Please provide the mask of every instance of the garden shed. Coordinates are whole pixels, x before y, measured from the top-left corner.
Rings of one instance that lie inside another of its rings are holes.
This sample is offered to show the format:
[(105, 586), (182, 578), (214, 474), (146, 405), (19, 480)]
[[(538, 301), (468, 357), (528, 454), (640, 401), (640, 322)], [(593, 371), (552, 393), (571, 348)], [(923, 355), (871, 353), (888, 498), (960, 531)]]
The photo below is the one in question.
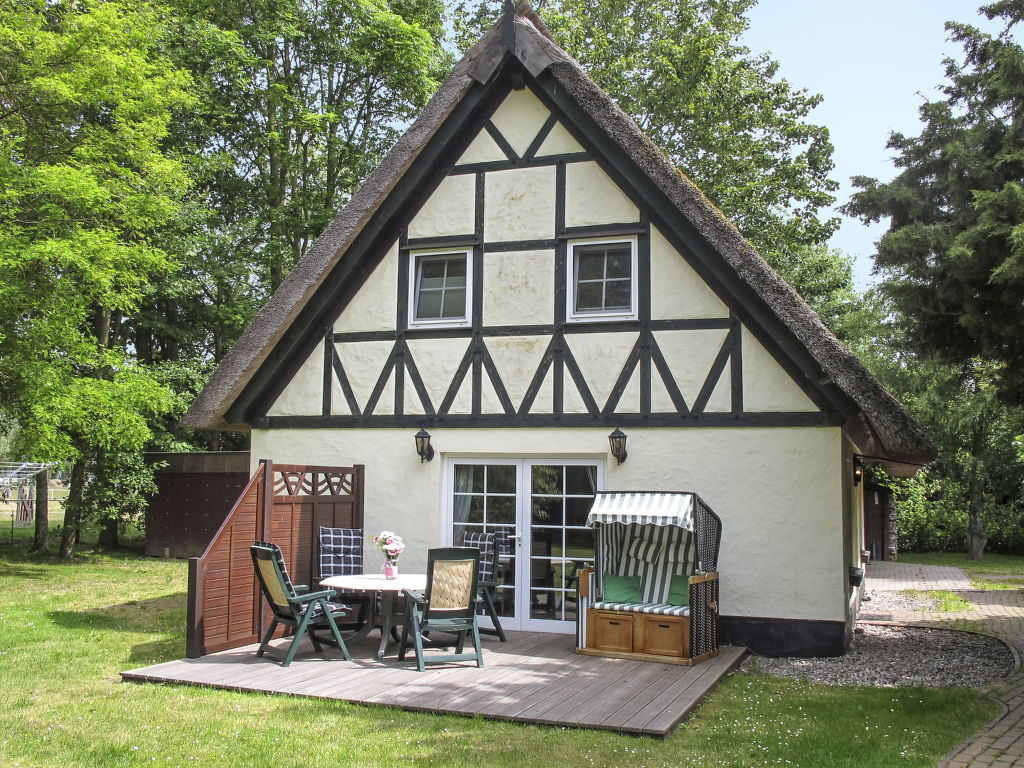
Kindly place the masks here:
[(595, 555), (587, 517), (597, 491), (694, 491), (721, 517), (720, 589), (721, 639), (766, 653), (835, 654), (845, 650), (859, 606), (854, 572), (864, 550), (862, 464), (874, 461), (895, 475), (911, 475), (936, 456), (931, 439), (684, 174), (675, 169), (635, 124), (550, 37), (538, 15), (522, 3), (468, 51), (413, 125), (298, 264), (231, 350), (182, 421), (189, 428), (250, 430), (252, 456), (290, 464), (365, 465), (364, 520), (368, 534), (385, 528), (400, 533), (409, 545), (402, 566), (422, 570), (429, 547), (460, 543), (469, 531), (494, 531), (504, 540), (497, 602), (506, 628), (572, 633), (576, 629), (578, 576)]

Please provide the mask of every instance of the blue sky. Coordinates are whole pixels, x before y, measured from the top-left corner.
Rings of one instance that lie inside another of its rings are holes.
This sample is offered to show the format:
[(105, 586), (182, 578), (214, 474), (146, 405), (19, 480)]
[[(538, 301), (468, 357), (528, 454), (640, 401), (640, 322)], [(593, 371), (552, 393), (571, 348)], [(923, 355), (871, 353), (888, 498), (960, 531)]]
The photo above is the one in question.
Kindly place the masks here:
[[(834, 177), (840, 184), (836, 204), (843, 204), (853, 192), (848, 178), (861, 174), (889, 181), (895, 174), (891, 152), (884, 148), (891, 130), (914, 136), (920, 132), (918, 109), (924, 98), (937, 99), (936, 86), (944, 81), (943, 56), (959, 57), (961, 47), (946, 40), (945, 21), (965, 21), (993, 33), (999, 28), (977, 13), (980, 3), (950, 0), (763, 0), (749, 12), (750, 28), (743, 41), (754, 52), (769, 52), (780, 65), (780, 75), (796, 87), (822, 94), (824, 101), (812, 114), (811, 121), (828, 126), (834, 147)], [(856, 220), (843, 218), (842, 227), (830, 244), (856, 257), (855, 278), (861, 289), (871, 283), (873, 244), (887, 230), (885, 223), (869, 227)]]

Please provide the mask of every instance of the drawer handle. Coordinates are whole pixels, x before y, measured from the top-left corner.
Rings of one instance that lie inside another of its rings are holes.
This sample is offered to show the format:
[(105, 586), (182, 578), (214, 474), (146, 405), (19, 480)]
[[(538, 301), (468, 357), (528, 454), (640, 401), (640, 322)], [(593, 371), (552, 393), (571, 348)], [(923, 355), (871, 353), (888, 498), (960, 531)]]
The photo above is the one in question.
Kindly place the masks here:
[(662, 624), (658, 624), (659, 628), (666, 629), (670, 629), (671, 627), (671, 625)]
[(620, 622), (616, 621), (611, 621), (610, 620), (609, 625), (614, 626), (619, 626), (620, 624)]

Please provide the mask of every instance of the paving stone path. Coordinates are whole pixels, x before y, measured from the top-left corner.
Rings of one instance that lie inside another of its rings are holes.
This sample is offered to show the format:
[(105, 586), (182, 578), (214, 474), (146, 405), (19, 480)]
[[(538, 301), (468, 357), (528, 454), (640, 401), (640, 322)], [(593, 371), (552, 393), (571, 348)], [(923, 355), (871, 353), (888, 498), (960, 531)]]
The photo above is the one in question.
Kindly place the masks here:
[(1024, 590), (1017, 589), (980, 591), (972, 588), (969, 580), (959, 568), (885, 562), (868, 564), (867, 587), (870, 591), (949, 590), (959, 593), (972, 604), (972, 609), (956, 612), (901, 611), (872, 614), (870, 602), (863, 604), (860, 618), (865, 621), (891, 621), (901, 625), (966, 629), (994, 635), (1008, 644), (1015, 656), (1015, 669), (1007, 678), (980, 689), (1003, 705), (1003, 712), (983, 729), (966, 740), (941, 762), (939, 768), (1024, 768), (1024, 672), (1020, 666), (1024, 653)]

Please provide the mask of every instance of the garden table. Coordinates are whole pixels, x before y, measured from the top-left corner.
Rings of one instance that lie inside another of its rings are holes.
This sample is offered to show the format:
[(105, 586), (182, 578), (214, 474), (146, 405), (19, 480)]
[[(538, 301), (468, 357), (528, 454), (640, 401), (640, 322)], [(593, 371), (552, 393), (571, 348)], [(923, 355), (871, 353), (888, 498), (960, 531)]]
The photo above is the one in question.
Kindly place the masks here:
[(392, 628), (397, 628), (400, 632), (405, 618), (395, 610), (396, 595), (404, 589), (423, 591), (426, 587), (426, 574), (400, 574), (394, 579), (387, 579), (381, 574), (360, 574), (329, 577), (321, 581), (319, 585), (345, 591), (381, 592), (381, 610), (377, 611), (376, 600), (370, 600), (370, 616), (362, 628), (349, 641), (357, 642), (363, 639), (375, 628), (379, 628), (381, 632), (381, 639), (377, 655), (377, 659), (383, 659), (386, 653)]

